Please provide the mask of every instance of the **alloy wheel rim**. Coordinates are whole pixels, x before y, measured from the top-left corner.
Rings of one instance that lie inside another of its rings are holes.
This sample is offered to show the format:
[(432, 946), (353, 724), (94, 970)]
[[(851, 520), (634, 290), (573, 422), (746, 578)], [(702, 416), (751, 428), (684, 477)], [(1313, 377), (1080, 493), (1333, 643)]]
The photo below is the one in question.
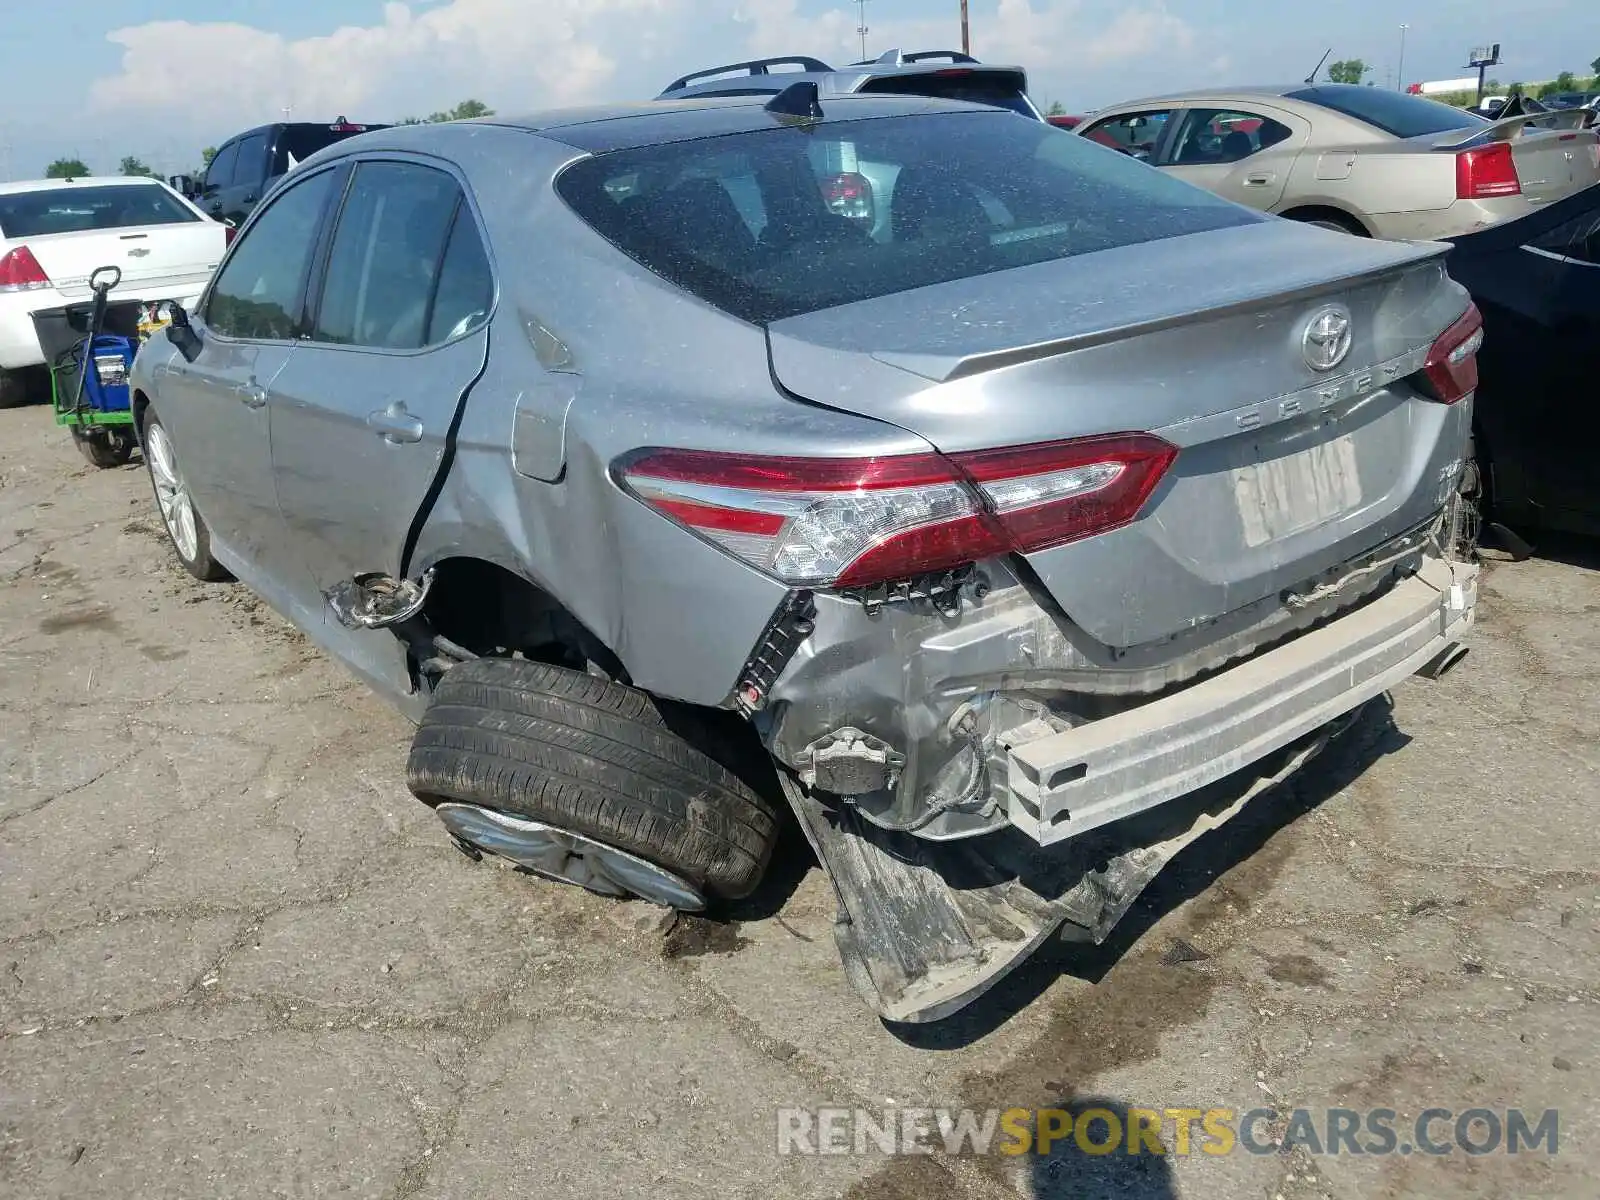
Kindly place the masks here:
[(705, 908), (704, 897), (694, 885), (664, 868), (618, 848), (549, 824), (467, 804), (448, 802), (437, 805), (436, 812), (452, 834), (475, 847), (506, 858), (543, 877), (575, 885), (603, 895), (621, 898), (638, 898), (673, 909), (694, 912)]
[(150, 427), (146, 437), (149, 454), (149, 466), (159, 506), (169, 535), (180, 555), (187, 561), (194, 561), (198, 553), (198, 535), (193, 505), (177, 465), (172, 445), (163, 427), (158, 424)]

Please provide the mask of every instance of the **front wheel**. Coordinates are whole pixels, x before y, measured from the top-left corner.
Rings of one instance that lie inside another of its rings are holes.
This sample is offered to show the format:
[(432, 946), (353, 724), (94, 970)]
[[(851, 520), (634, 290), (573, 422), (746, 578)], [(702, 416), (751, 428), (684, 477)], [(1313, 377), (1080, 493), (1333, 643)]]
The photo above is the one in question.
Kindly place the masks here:
[(155, 413), (148, 413), (144, 431), (145, 457), (155, 496), (170, 540), (184, 569), (200, 581), (213, 582), (229, 579), (229, 573), (211, 555), (209, 529), (195, 507), (180, 469), (172, 440)]

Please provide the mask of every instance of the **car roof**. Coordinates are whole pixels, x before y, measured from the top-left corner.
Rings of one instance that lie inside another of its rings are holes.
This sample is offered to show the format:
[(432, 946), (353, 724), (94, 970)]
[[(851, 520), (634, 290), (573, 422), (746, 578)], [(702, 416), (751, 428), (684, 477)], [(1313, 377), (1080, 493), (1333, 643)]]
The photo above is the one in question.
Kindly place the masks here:
[(1283, 98), (1293, 93), (1313, 87), (1341, 87), (1354, 85), (1322, 84), (1307, 85), (1304, 81), (1291, 84), (1275, 85), (1247, 85), (1186, 90), (1143, 97), (1107, 106), (1100, 111), (1107, 111), (1111, 108), (1122, 109), (1136, 106), (1184, 103), (1200, 100), (1244, 97)]
[[(786, 119), (765, 111), (770, 95), (620, 103), (538, 112), (519, 117), (488, 117), (456, 122), (393, 127), (342, 141), (316, 154), (317, 162), (381, 147), (424, 147), (441, 137), (455, 137), (487, 126), (524, 130), (593, 154), (768, 129)], [(913, 95), (822, 96), (820, 125), (895, 116), (953, 113), (993, 114), (1000, 111), (984, 105)]]
[(93, 186), (135, 186), (143, 184), (154, 184), (165, 189), (166, 185), (161, 180), (147, 176), (86, 176), (69, 179), (47, 179), (16, 181), (0, 183), (0, 194), (53, 190), (63, 190)]

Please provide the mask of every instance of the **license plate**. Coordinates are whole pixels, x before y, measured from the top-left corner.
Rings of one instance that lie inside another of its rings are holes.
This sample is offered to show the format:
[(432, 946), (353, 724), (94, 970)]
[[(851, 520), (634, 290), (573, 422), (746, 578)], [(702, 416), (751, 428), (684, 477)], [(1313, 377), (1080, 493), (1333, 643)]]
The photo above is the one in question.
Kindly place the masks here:
[(1351, 510), (1360, 504), (1363, 495), (1353, 437), (1347, 435), (1280, 459), (1247, 465), (1232, 471), (1233, 490), (1247, 545), (1254, 547), (1301, 532)]

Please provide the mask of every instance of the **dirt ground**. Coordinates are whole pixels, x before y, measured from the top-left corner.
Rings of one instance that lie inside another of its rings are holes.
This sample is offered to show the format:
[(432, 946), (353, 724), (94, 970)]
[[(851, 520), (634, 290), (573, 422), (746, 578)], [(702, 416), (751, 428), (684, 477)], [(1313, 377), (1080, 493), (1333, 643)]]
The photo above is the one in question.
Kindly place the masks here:
[[(408, 726), (238, 586), (194, 584), (170, 558), (142, 467), (89, 469), (42, 408), (0, 412), (0, 1195), (8, 1197), (744, 1197), (1081, 1196), (1210, 1198), (1596, 1196), (1600, 1173), (1600, 552), (1491, 566), (1474, 651), (1442, 682), (1409, 681), (1306, 772), (1185, 853), (1098, 951), (1054, 950), (947, 1026), (896, 1033), (868, 1014), (844, 979), (831, 938), (831, 892), (797, 835), (787, 837), (768, 886), (724, 923), (670, 922), (646, 904), (620, 904), (463, 857), (402, 785)], [(1310, 1153), (983, 1157), (779, 1156), (774, 1122), (781, 1107), (1085, 1105), (1092, 1096), (1122, 1107), (1395, 1108), (1402, 1126), (1424, 1108), (1559, 1109), (1559, 1153), (1317, 1156)]]

